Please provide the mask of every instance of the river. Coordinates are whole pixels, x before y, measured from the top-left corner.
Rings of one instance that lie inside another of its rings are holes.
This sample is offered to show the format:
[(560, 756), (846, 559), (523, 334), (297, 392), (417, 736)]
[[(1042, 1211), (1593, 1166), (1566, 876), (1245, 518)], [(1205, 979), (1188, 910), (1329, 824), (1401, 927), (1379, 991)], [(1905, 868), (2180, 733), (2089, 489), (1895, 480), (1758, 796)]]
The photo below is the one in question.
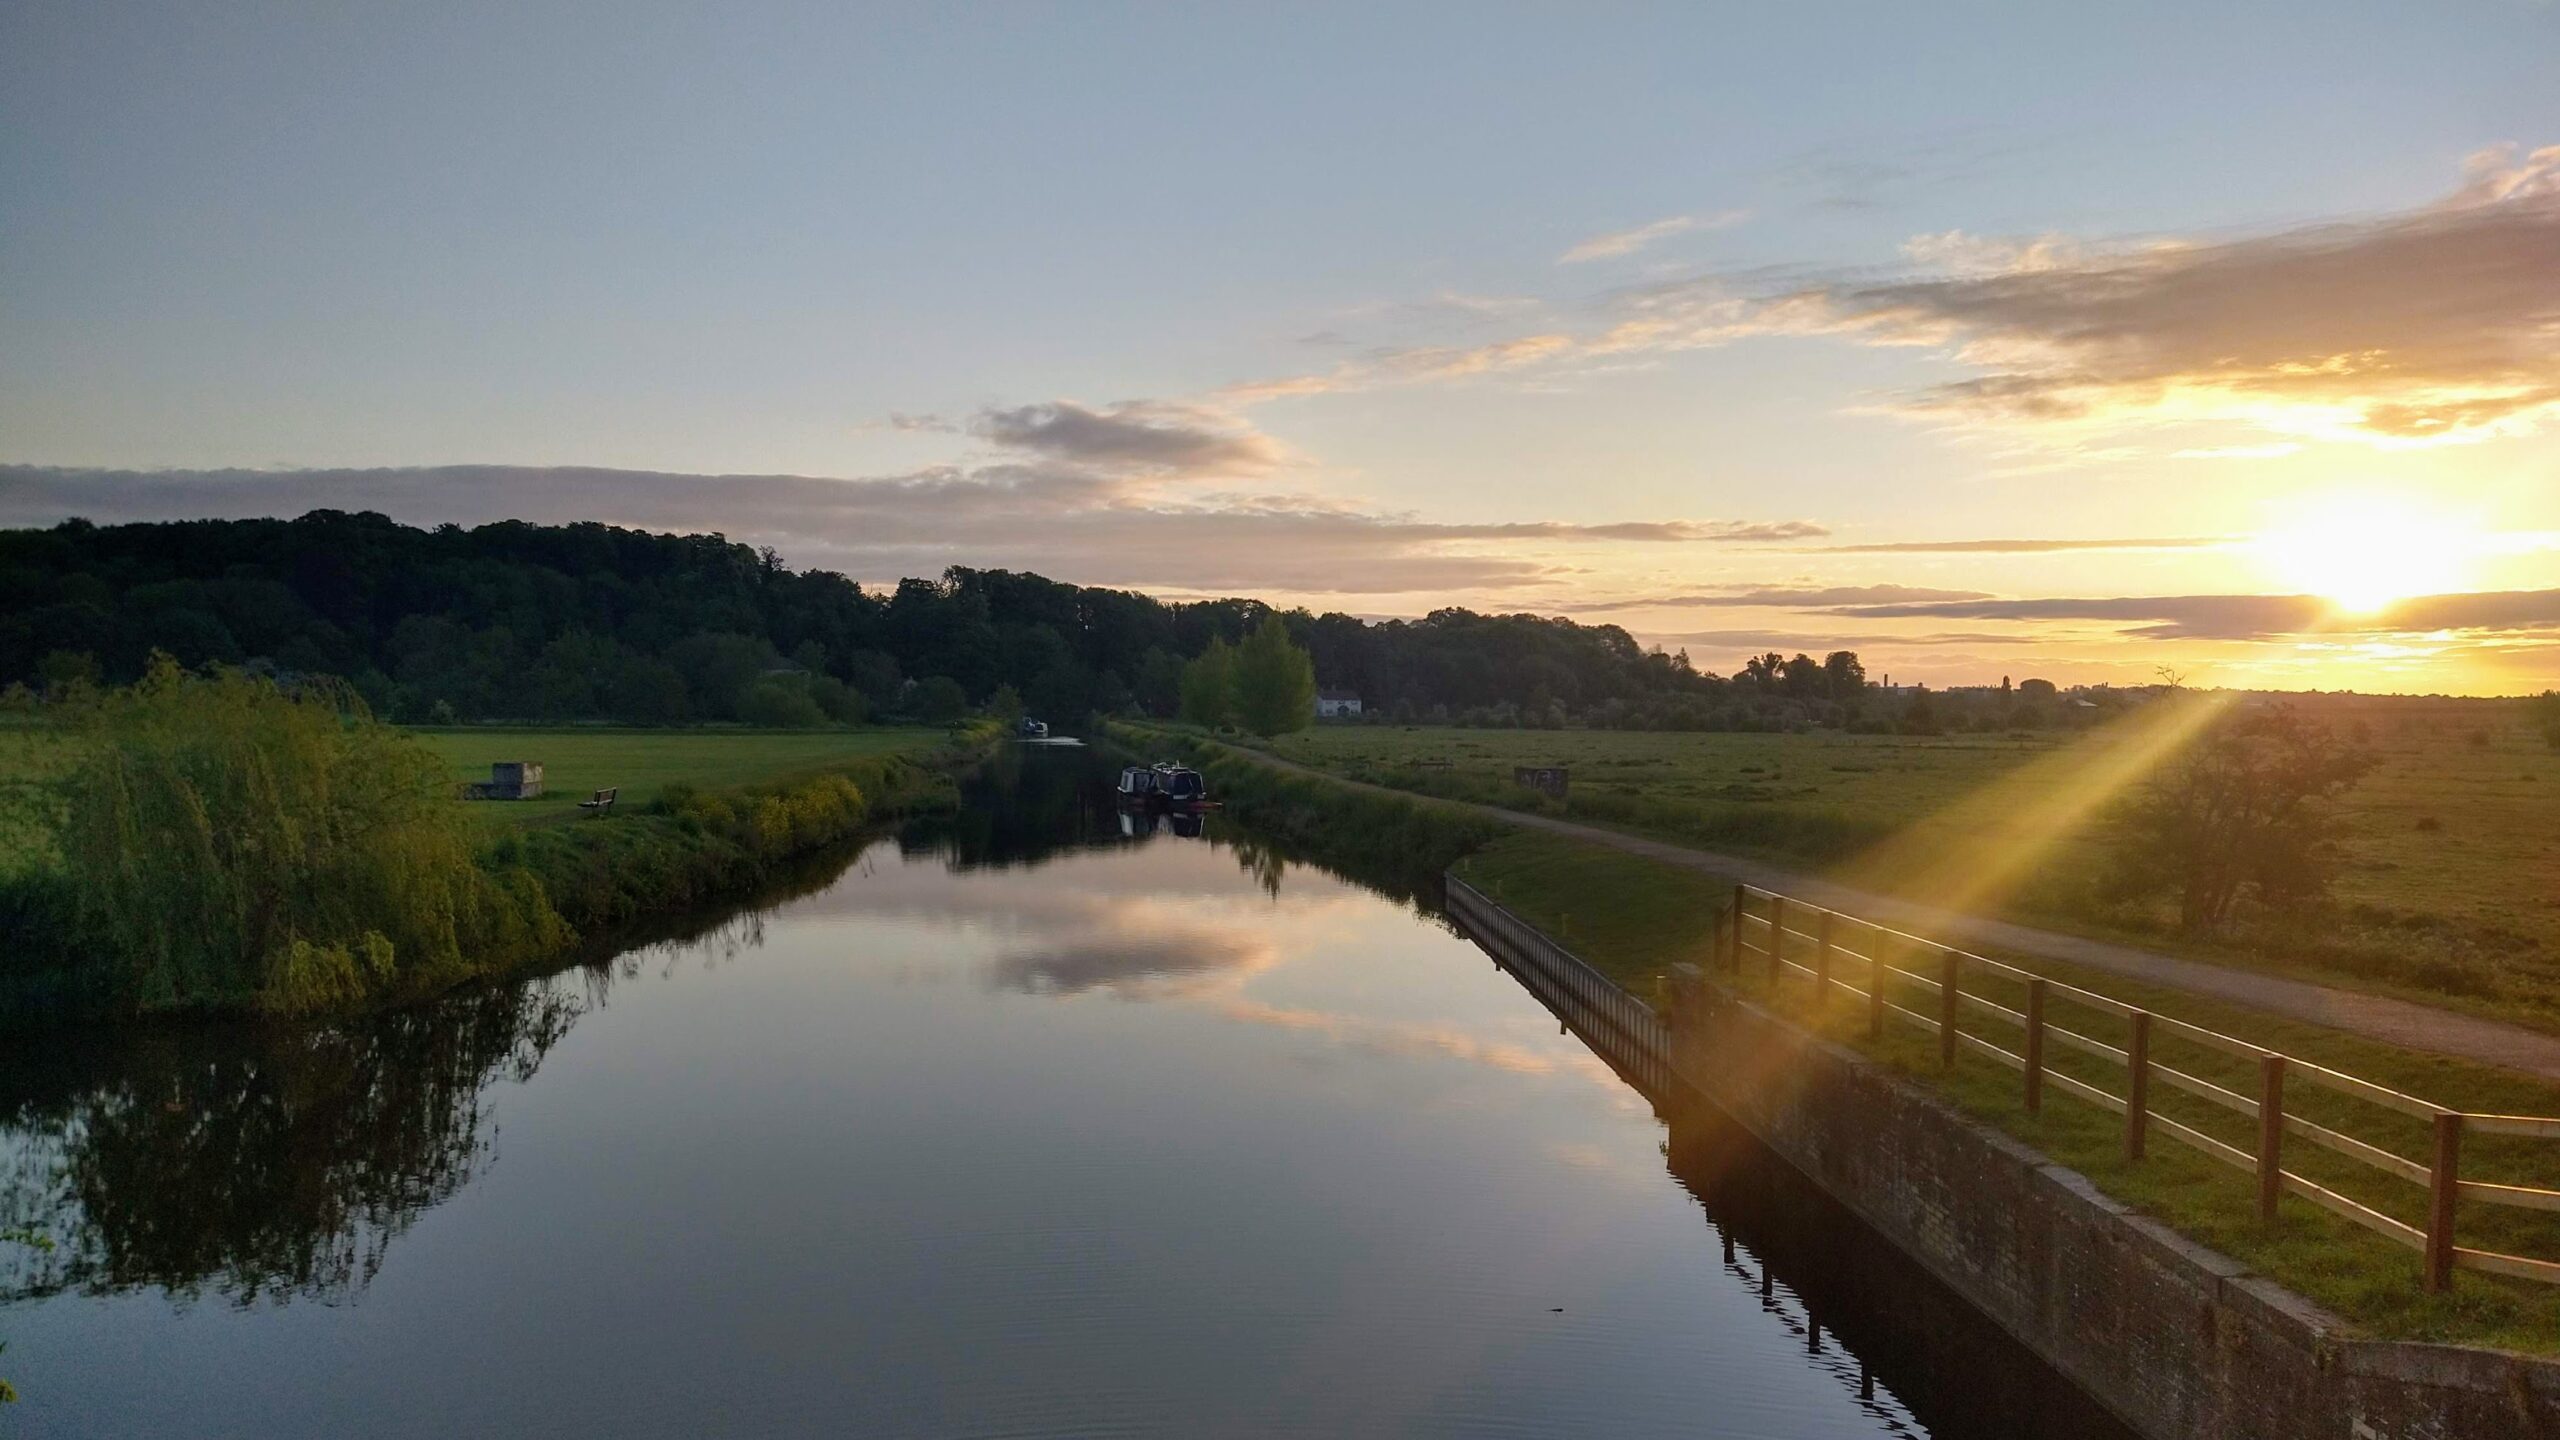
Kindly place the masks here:
[(0, 1369), (24, 1398), (0, 1410), (0, 1436), (1322, 1435), (2106, 1436), (2120, 1433), (2084, 1398), (1742, 1138), (1703, 1119), (1678, 1129), (1423, 902), (1297, 860), (1224, 814), (1184, 827), (1123, 820), (1094, 754), (1012, 755), (972, 785), (963, 811), (829, 859), (756, 906), (575, 970), (328, 1027), (172, 1026), (23, 1047), (0, 1068), (0, 1217), (53, 1245), (0, 1244)]

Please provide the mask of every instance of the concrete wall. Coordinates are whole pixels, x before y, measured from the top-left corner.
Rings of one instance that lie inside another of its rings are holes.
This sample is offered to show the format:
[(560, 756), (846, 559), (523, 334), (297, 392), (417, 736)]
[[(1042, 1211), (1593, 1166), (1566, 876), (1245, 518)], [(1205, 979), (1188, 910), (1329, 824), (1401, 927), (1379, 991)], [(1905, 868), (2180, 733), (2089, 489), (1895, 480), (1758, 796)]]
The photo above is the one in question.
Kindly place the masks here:
[[(2475, 1348), (2355, 1339), (2337, 1317), (2102, 1195), (2086, 1180), (1843, 1048), (1815, 1038), (1700, 976), (1673, 988), (1669, 1071), (2145, 1436), (2329, 1440), (2487, 1440), (2560, 1435), (2560, 1363)], [(1468, 929), (1509, 965), (1548, 968), (1578, 963), (1542, 934), (1532, 944), (1473, 923)], [(1462, 923), (1491, 904), (1470, 892), (1451, 907)]]

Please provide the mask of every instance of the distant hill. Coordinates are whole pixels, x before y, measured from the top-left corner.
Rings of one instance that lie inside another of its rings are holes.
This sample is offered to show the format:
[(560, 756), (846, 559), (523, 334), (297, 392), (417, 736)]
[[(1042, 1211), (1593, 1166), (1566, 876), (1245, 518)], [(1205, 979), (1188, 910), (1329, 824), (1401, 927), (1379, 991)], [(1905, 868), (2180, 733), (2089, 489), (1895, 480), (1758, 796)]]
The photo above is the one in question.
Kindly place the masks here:
[[(717, 719), (782, 723), (910, 711), (926, 677), (949, 676), (973, 703), (1010, 684), (1035, 714), (1071, 717), (1097, 710), (1171, 712), (1180, 664), (1217, 636), (1237, 640), (1270, 609), (1251, 598), (1179, 603), (1004, 571), (957, 568), (877, 594), (834, 572), (789, 570), (776, 556), (712, 535), (662, 535), (595, 524), (410, 528), (379, 514), (318, 510), (293, 520), (208, 520), (0, 531), (0, 686), (129, 681), (156, 648), (192, 665), (215, 662), (349, 677), (379, 711), (401, 721), (520, 719), (680, 723)], [(1676, 657), (1646, 652), (1620, 627), (1448, 609), (1416, 621), (1367, 622), (1344, 614), (1287, 613), (1289, 628), (1313, 652), (1323, 686), (1359, 693), (1371, 714), (1520, 723), (1702, 724), (1730, 687)]]

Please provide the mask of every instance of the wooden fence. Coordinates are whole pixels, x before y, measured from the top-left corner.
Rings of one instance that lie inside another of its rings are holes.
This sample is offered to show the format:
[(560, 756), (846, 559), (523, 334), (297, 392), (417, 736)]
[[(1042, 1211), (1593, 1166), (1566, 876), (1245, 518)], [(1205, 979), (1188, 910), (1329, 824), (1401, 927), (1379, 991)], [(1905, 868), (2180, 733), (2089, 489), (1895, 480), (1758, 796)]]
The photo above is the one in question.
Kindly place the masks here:
[[(1773, 988), (1792, 978), (1810, 981), (1817, 1006), (1842, 995), (1864, 1007), (1868, 1034), (1879, 1037), (1894, 1020), (1936, 1036), (1941, 1065), (1952, 1067), (1967, 1049), (2021, 1072), (2021, 1104), (2038, 1113), (2049, 1090), (2122, 1115), (2124, 1155), (2139, 1162), (2156, 1131), (2253, 1177), (2260, 1219), (2273, 1221), (2280, 1195), (2289, 1191), (2421, 1253), (2427, 1289), (2446, 1290), (2456, 1266), (2560, 1285), (2560, 1263), (2460, 1246), (2454, 1235), (2458, 1200), (2560, 1212), (2560, 1190), (2461, 1179), (2462, 1144), (2466, 1135), (2560, 1139), (2560, 1118), (2469, 1114), (2013, 966), (1752, 886), (1737, 886), (1732, 907), (1717, 920), (1716, 959), (1729, 972), (1764, 964)], [(2426, 1224), (2410, 1224), (2284, 1167), (2286, 1138), (2300, 1139), (2427, 1190)], [(2316, 1086), (2426, 1123), (2433, 1151), (2425, 1164), (2286, 1108), (2289, 1083)], [(2255, 1145), (2244, 1149), (2161, 1112), (2150, 1097), (2158, 1083), (2255, 1120)], [(2172, 1038), (2237, 1058), (2255, 1068), (2255, 1096), (2160, 1062), (2152, 1054), (2154, 1038)], [(2046, 1059), (2053, 1046), (2066, 1048), (2125, 1072), (2122, 1095), (2055, 1069)], [(2062, 1004), (2122, 1020), (2127, 1043), (2120, 1045), (2052, 1022), (2047, 1011)], [(2015, 1051), (1962, 1028), (1966, 1013), (2019, 1032)], [(2016, 1007), (1964, 988), (1967, 977), (1995, 980), (2021, 993)], [(1892, 962), (1887, 952), (1934, 956), (1936, 975)], [(1922, 1009), (1900, 1003), (1919, 996)]]

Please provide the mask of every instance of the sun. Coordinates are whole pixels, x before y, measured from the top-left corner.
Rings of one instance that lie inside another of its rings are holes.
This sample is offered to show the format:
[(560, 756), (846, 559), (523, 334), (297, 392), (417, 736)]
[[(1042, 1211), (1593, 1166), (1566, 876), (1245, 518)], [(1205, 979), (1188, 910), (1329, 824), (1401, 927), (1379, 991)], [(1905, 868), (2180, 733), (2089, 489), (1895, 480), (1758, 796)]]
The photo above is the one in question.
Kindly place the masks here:
[(2327, 598), (2343, 611), (2367, 615), (2409, 597), (2458, 589), (2479, 542), (2476, 533), (2453, 517), (2392, 497), (2338, 495), (2311, 502), (2287, 522), (2260, 535), (2255, 548), (2276, 579), (2293, 589)]

